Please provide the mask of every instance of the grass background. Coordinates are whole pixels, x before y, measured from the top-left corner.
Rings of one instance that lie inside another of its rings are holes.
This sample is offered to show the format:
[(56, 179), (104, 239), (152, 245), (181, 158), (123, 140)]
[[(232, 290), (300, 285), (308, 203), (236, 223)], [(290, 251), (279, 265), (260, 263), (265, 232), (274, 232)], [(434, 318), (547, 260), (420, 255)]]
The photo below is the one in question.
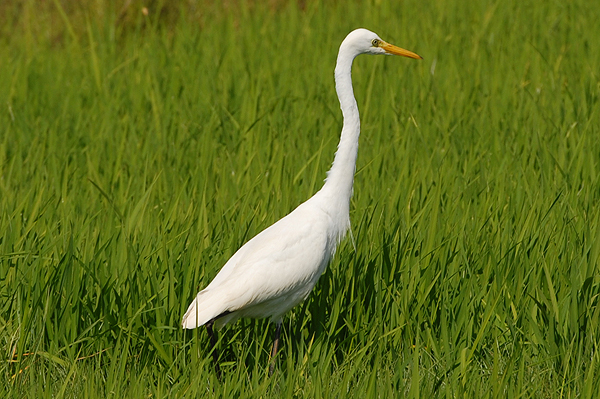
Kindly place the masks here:
[[(421, 1), (289, 2), (120, 2), (8, 1), (1, 3), (0, 65), (0, 396), (13, 398), (200, 397), (380, 397), (591, 398), (599, 395), (600, 291), (600, 156), (599, 123), (600, 7), (591, 1)], [(277, 373), (269, 380), (266, 371), (273, 327), (263, 320), (244, 320), (221, 331), (219, 345), (224, 376), (219, 382), (212, 367), (205, 330), (183, 331), (178, 325), (189, 302), (242, 243), (293, 209), (319, 189), (337, 145), (342, 120), (333, 86), (333, 69), (339, 42), (355, 27), (368, 27), (390, 42), (419, 53), (425, 60), (362, 56), (356, 60), (353, 77), (363, 124), (351, 214), (354, 241), (346, 239), (310, 298), (285, 319), (283, 345)]]

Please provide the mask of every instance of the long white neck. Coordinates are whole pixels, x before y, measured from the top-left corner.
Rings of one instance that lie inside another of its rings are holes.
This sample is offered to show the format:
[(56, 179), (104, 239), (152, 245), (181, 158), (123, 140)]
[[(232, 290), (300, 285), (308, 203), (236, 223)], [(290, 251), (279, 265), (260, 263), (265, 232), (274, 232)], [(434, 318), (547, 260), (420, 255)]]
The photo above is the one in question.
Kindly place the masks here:
[(343, 126), (340, 140), (331, 169), (327, 172), (327, 178), (321, 192), (332, 200), (331, 204), (336, 210), (336, 216), (349, 224), (349, 204), (352, 193), (360, 130), (360, 123), (358, 107), (354, 96), (351, 77), (351, 70), (353, 61), (357, 53), (342, 44), (338, 56), (335, 71), (335, 77), (336, 89), (343, 117)]

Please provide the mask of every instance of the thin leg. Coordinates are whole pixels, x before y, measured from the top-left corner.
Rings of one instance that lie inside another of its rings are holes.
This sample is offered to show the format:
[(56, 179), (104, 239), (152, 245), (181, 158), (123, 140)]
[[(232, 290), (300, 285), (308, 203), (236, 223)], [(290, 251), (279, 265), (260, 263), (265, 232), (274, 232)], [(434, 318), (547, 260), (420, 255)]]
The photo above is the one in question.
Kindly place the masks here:
[(273, 374), (276, 362), (276, 357), (278, 350), (280, 336), (282, 323), (281, 321), (278, 321), (276, 325), (276, 330), (271, 353), (271, 360), (269, 368), (269, 377)]
[(211, 345), (211, 351), (214, 363), (215, 371), (218, 378), (221, 378), (221, 372), (218, 360), (219, 358), (216, 348), (217, 339), (215, 334), (213, 330), (214, 319), (206, 324), (207, 331), (210, 339)]

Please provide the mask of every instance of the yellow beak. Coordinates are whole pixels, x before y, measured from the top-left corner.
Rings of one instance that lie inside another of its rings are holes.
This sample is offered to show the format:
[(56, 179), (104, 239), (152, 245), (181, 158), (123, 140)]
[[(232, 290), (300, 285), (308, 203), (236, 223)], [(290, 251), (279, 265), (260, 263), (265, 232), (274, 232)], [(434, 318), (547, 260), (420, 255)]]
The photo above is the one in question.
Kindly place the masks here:
[(383, 49), (389, 54), (397, 55), (411, 58), (416, 59), (422, 59), (422, 57), (417, 54), (388, 43), (383, 41), (379, 44), (379, 47)]

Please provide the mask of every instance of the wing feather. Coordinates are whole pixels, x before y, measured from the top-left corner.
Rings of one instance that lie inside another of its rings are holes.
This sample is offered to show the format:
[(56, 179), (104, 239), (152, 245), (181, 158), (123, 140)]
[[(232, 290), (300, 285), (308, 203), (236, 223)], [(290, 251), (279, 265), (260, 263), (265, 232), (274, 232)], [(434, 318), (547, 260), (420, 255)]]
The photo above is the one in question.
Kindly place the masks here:
[[(240, 248), (223, 267), (210, 284), (198, 294), (188, 309), (183, 319), (183, 328), (194, 328), (203, 324), (223, 313), (241, 311), (281, 297), (288, 297), (288, 301), (282, 300), (280, 306), (269, 304), (269, 313), (278, 311), (282, 314), (306, 296), (324, 270), (332, 254), (331, 241), (323, 215), (314, 208), (301, 205), (291, 213), (257, 235)], [(260, 317), (274, 316), (272, 314), (264, 314)]]

